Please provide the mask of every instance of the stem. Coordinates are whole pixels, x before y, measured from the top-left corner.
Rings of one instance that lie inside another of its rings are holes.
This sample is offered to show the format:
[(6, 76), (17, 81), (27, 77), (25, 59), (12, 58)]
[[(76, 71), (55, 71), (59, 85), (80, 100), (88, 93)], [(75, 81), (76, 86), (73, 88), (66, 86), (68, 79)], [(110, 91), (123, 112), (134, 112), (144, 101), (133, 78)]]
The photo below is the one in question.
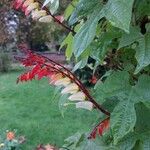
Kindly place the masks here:
[[(43, 8), (47, 13), (49, 15), (53, 18), (55, 22), (56, 22), (66, 29), (70, 32), (74, 33), (73, 34), (77, 33), (69, 27), (64, 24), (54, 16), (46, 6), (43, 7)], [(37, 0), (40, 5), (42, 6), (43, 4), (39, 1)]]
[[(90, 95), (89, 91), (88, 91), (80, 80), (69, 70), (60, 64), (59, 64), (56, 62), (47, 57), (40, 54), (36, 52), (32, 52), (32, 53), (40, 56), (44, 58), (48, 61), (52, 63), (54, 65), (56, 65), (65, 70), (67, 72), (62, 71), (62, 70), (55, 67), (50, 66), (52, 65), (44, 64), (44, 65), (51, 68), (55, 70), (56, 72), (61, 73), (67, 77), (71, 79), (71, 81), (72, 81), (77, 84), (81, 91), (85, 94), (89, 101), (93, 103), (95, 107), (108, 116), (110, 116), (110, 112), (109, 112), (106, 110), (100, 105), (96, 102), (94, 98)], [(31, 52), (31, 51), (26, 49), (26, 52)]]
[[(65, 76), (66, 76), (76, 83), (85, 94), (90, 102), (92, 102), (95, 106), (97, 108), (102, 112), (107, 115), (110, 116), (110, 112), (109, 112), (103, 108), (102, 107), (102, 106), (98, 104), (90, 94), (89, 92), (85, 87), (81, 81), (69, 70), (63, 66), (48, 58), (47, 57), (35, 52), (34, 53), (43, 57), (54, 64), (58, 65), (59, 66), (68, 72), (66, 73), (64, 72), (59, 69), (56, 69), (63, 74), (65, 74)], [(67, 74), (68, 73), (70, 74)]]

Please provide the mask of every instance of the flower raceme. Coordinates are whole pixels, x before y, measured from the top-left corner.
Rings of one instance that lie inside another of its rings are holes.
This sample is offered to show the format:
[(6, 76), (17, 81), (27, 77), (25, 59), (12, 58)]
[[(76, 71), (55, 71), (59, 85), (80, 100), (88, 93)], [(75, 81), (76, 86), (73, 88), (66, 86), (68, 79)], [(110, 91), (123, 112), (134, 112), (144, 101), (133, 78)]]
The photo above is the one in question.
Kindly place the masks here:
[[(41, 79), (44, 77), (48, 78), (50, 84), (61, 87), (61, 93), (62, 95), (67, 94), (69, 94), (68, 99), (76, 105), (76, 108), (82, 108), (90, 110), (92, 110), (94, 105), (93, 104), (92, 102), (88, 101), (88, 98), (86, 94), (82, 89), (81, 85), (78, 80), (77, 82), (76, 80), (71, 72), (69, 72), (62, 66), (58, 64), (53, 61), (49, 62), (51, 60), (47, 60), (44, 56), (41, 56), (30, 51), (28, 51), (27, 54), (26, 58), (16, 58), (21, 61), (24, 66), (32, 68), (29, 71), (19, 76), (17, 82), (22, 82), (31, 80), (36, 79), (40, 80)], [(66, 106), (66, 105), (67, 104), (63, 105)]]
[[(51, 14), (47, 14), (49, 13), (41, 7), (40, 9), (40, 5), (41, 5), (40, 3), (35, 1), (36, 0), (14, 0), (14, 2), (13, 6), (16, 10), (21, 9), (25, 14), (27, 16), (31, 15), (32, 19), (34, 20), (38, 20), (40, 22), (51, 22), (52, 20), (52, 16)], [(62, 16), (56, 16), (55, 19), (61, 21), (59, 22), (63, 22), (64, 21), (64, 17)]]
[(98, 124), (93, 130), (88, 138), (91, 139), (95, 139), (96, 137), (97, 132), (101, 137), (105, 131), (106, 130), (109, 128), (110, 124), (110, 118), (109, 117), (107, 118)]

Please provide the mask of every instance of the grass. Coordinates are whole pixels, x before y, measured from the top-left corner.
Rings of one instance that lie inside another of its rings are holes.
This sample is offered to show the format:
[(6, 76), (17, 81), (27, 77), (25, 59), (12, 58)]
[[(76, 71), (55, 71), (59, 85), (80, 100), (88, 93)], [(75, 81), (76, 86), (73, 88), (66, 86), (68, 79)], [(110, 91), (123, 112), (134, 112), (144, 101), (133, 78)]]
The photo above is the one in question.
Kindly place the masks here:
[(54, 95), (54, 87), (52, 87), (48, 84), (46, 79), (39, 81), (34, 81), (22, 84), (16, 84), (16, 78), (20, 72), (13, 72), (5, 74), (0, 74), (0, 131), (8, 130), (17, 129), (19, 135), (24, 135), (27, 139), (26, 143), (22, 146), (21, 150), (30, 150), (34, 149), (37, 145), (42, 143), (44, 144), (48, 143), (55, 144), (60, 147), (63, 143), (64, 139), (78, 131), (88, 131), (92, 128), (92, 124), (95, 120), (95, 112), (90, 112), (85, 110), (77, 109), (70, 107), (67, 110), (63, 118), (59, 110), (58, 106), (58, 102), (57, 97), (55, 100), (53, 99)]

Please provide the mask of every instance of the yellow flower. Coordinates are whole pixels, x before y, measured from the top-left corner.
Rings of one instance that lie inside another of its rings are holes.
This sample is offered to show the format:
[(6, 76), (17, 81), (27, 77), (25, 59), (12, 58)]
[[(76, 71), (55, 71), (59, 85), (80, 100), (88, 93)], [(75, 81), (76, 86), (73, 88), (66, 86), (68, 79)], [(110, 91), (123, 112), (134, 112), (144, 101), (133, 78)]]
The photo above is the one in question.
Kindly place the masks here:
[(70, 84), (60, 92), (63, 94), (67, 94), (68, 93), (73, 94), (78, 92), (79, 88), (75, 83), (72, 83)]
[(35, 3), (32, 3), (26, 8), (25, 13), (26, 16), (33, 10), (38, 8), (39, 7), (39, 3), (37, 2), (33, 2)]
[(51, 22), (52, 21), (52, 17), (49, 15), (42, 17), (38, 20), (41, 22), (48, 23), (46, 22)]
[(46, 11), (44, 10), (34, 10), (32, 13), (32, 18), (35, 20), (39, 19), (39, 18), (47, 15)]
[(55, 82), (56, 87), (57, 86), (61, 85), (65, 86), (71, 83), (70, 79), (67, 77), (60, 79)]
[(23, 4), (22, 8), (23, 6), (24, 8), (27, 7), (32, 3), (34, 3), (34, 0), (26, 0)]
[(92, 103), (88, 101), (83, 101), (85, 102), (80, 102), (76, 103), (76, 108), (83, 108), (91, 111), (93, 108), (93, 103)]
[(74, 94), (69, 97), (68, 99), (72, 101), (82, 101), (86, 99), (86, 97), (84, 93), (82, 92), (78, 92)]

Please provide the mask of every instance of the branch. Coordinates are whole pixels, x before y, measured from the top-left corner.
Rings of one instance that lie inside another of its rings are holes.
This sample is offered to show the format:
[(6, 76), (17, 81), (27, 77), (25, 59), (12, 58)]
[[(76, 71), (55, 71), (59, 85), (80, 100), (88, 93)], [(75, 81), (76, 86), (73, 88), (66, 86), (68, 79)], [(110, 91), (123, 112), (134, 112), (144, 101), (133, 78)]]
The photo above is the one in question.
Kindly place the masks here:
[[(69, 27), (64, 24), (54, 16), (46, 6), (43, 7), (43, 8), (47, 13), (49, 15), (53, 18), (55, 22), (56, 22), (66, 29), (70, 32), (74, 33), (73, 34), (73, 36), (76, 32)], [(41, 8), (43, 4), (39, 1), (37, 0), (38, 2), (41, 6)]]

